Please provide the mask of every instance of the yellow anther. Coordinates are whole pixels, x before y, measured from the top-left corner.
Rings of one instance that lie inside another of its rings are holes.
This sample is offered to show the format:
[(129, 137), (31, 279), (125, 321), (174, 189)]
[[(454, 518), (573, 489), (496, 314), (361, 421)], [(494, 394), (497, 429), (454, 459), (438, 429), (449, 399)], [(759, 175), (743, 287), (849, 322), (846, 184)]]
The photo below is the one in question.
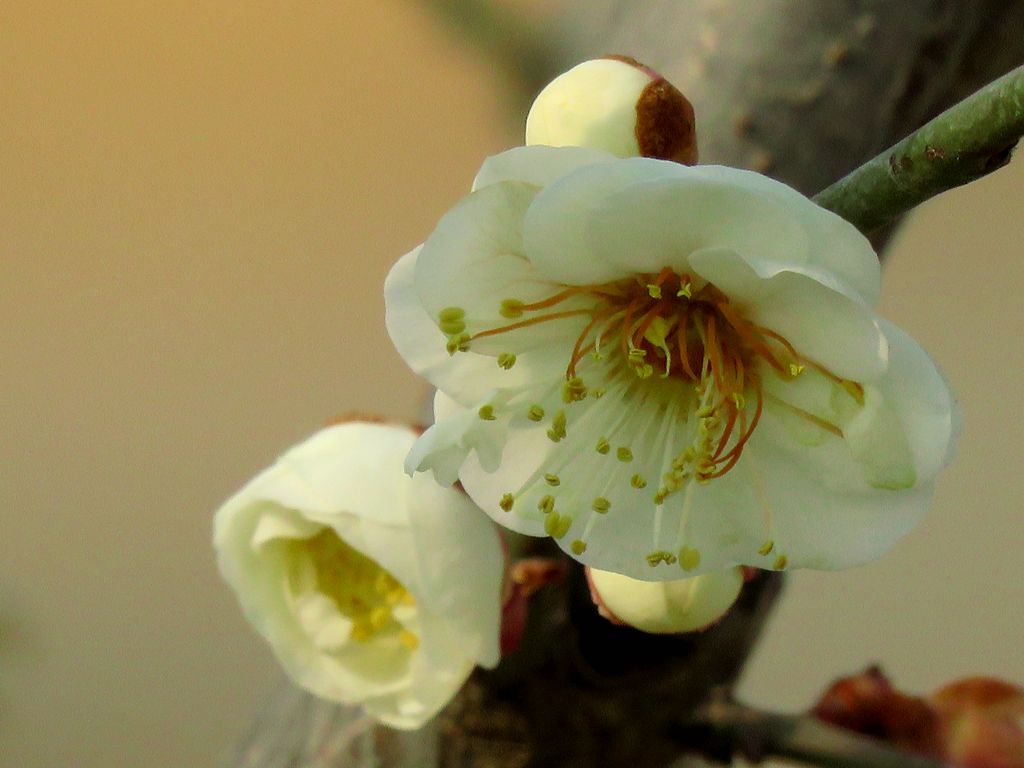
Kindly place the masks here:
[(507, 370), (511, 369), (516, 362), (517, 358), (515, 354), (509, 353), (500, 353), (497, 359), (497, 363), (500, 368)]
[(399, 635), (399, 641), (407, 650), (414, 651), (419, 647), (420, 641), (418, 636), (410, 631), (403, 629)]
[(572, 524), (572, 517), (561, 515), (557, 512), (553, 512), (545, 518), (545, 532), (550, 536), (556, 539), (563, 537), (568, 531)]
[(801, 364), (792, 361), (789, 365), (789, 372), (791, 376), (795, 378), (805, 371), (805, 366)]
[(586, 550), (587, 546), (586, 542), (580, 539), (575, 539), (571, 544), (571, 549), (572, 553), (578, 556), (583, 554)]
[(515, 500), (512, 493), (504, 493), (499, 502), (499, 506), (503, 511), (508, 512), (512, 509)]
[(499, 312), (502, 316), (510, 319), (514, 319), (522, 316), (524, 303), (520, 300), (512, 298), (505, 299), (501, 302)]
[(616, 455), (618, 460), (625, 463), (631, 462), (633, 459), (633, 455), (631, 449), (626, 446), (621, 446), (617, 448)]
[(783, 554), (778, 556), (773, 565), (774, 570), (783, 570), (787, 567), (788, 563), (788, 557)]
[(494, 412), (494, 406), (490, 404), (485, 404), (479, 408), (478, 413), (479, 418), (486, 421), (492, 421), (496, 419)]
[(601, 454), (608, 454), (610, 450), (610, 443), (605, 437), (601, 437), (598, 441), (596, 445), (596, 451)]
[(654, 550), (644, 557), (651, 567), (655, 567), (663, 562), (670, 565), (676, 563), (677, 559), (672, 553), (662, 550)]
[(554, 509), (554, 505), (555, 501), (553, 496), (549, 495), (544, 495), (538, 503), (538, 510), (545, 514), (551, 513)]
[(449, 338), (446, 344), (446, 349), (449, 355), (452, 356), (459, 351), (467, 351), (469, 348), (470, 335), (466, 333), (460, 333)]
[(637, 347), (630, 347), (628, 354), (628, 359), (631, 364), (638, 364), (643, 361), (647, 353), (645, 349)]
[(527, 412), (527, 417), (530, 421), (539, 422), (544, 418), (545, 412), (543, 408), (539, 405), (535, 404), (530, 406)]
[(556, 487), (560, 486), (560, 479), (558, 475), (554, 474), (545, 474), (544, 478), (546, 482), (549, 486)]
[(556, 443), (567, 436), (566, 427), (567, 423), (565, 411), (559, 410), (552, 419), (552, 424), (551, 428), (547, 430), (547, 435), (552, 441)]
[(692, 288), (691, 283), (687, 281), (688, 282), (683, 283), (680, 289), (676, 292), (676, 296), (679, 297), (688, 298), (686, 299), (692, 298)]
[(653, 373), (653, 366), (645, 363), (636, 367), (636, 375), (641, 379), (645, 379), (650, 377)]
[(697, 410), (696, 415), (698, 418), (705, 419), (713, 415), (715, 411), (714, 407), (711, 405), (705, 405)]
[(604, 514), (610, 510), (611, 504), (609, 500), (603, 497), (596, 497), (592, 503), (592, 508), (595, 513)]
[(679, 552), (678, 561), (681, 568), (686, 571), (691, 571), (699, 566), (701, 558), (699, 550), (684, 545)]
[(630, 482), (633, 488), (640, 489), (644, 489), (647, 485), (647, 481), (639, 474), (634, 474), (631, 478)]
[(769, 539), (765, 541), (757, 551), (759, 555), (766, 556), (772, 552), (774, 548), (774, 541)]
[(465, 311), (462, 307), (451, 306), (443, 309), (438, 313), (438, 318), (440, 322), (445, 322), (457, 320), (462, 320), (465, 316)]
[(663, 504), (670, 492), (667, 488), (661, 486), (656, 492), (653, 497), (653, 501), (658, 505)]
[(439, 323), (439, 327), (442, 332), (450, 336), (462, 333), (467, 328), (463, 319), (455, 319), (453, 320), (444, 320)]
[(563, 384), (562, 391), (562, 398), (564, 403), (570, 403), (583, 400), (587, 394), (587, 388), (580, 377), (572, 377)]
[(745, 398), (743, 394), (735, 391), (732, 395), (732, 399), (736, 409), (742, 411), (745, 407), (746, 403)]
[(647, 284), (646, 286), (648, 293), (651, 298), (658, 299), (662, 298), (662, 293), (660, 285), (651, 284)]

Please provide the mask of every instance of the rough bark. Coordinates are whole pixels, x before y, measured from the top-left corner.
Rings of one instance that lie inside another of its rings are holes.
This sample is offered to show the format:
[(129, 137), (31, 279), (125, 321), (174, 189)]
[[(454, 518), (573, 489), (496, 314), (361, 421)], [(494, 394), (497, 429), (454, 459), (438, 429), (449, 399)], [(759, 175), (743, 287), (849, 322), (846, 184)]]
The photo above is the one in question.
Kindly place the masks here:
[[(579, 0), (568, 5), (560, 29), (545, 28), (544, 40), (558, 40), (558, 50), (538, 54), (535, 45), (499, 48), (503, 63), (520, 61), (524, 89), (536, 90), (545, 67), (607, 53), (626, 53), (658, 69), (684, 92), (696, 108), (701, 160), (761, 170), (811, 195), (838, 179), (956, 100), (1019, 63), (1024, 57), (1024, 6), (1012, 0)], [(457, 768), (543, 766), (667, 766), (681, 751), (672, 724), (735, 683), (781, 588), (782, 576), (767, 573), (746, 586), (739, 605), (722, 623), (703, 634), (679, 638), (653, 637), (610, 625), (597, 616), (583, 592), (578, 570), (562, 588), (547, 588), (533, 604), (524, 648), (491, 673), (476, 672), (460, 696), (429, 727), (409, 735), (377, 728), (356, 709), (325, 704), (285, 686), (276, 693), (227, 765), (236, 768), (411, 766)], [(488, 14), (479, 12), (487, 3), (464, 0), (474, 13), (453, 15), (467, 28)]]

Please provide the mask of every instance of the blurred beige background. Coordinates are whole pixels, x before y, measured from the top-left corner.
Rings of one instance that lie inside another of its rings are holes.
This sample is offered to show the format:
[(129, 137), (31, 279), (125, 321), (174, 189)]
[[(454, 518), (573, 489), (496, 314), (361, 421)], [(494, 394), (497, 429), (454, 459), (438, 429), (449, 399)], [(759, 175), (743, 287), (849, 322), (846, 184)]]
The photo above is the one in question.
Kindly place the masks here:
[[(278, 675), (269, 653), (247, 627), (217, 576), (209, 543), (211, 511), (278, 452), (338, 412), (355, 409), (411, 418), (425, 395), (385, 339), (380, 285), (392, 260), (424, 238), (439, 215), (464, 193), (482, 156), (519, 142), (517, 106), (490, 62), (442, 28), (413, 2), (50, 2), (0, 4), (0, 589), (0, 764), (5, 767), (212, 766), (241, 732)], [(883, 561), (851, 572), (797, 575), (748, 674), (744, 691), (754, 702), (798, 709), (829, 679), (880, 658), (900, 684), (923, 690), (969, 672), (1000, 674), (1024, 681), (1021, 557), (1024, 440), (1018, 377), (1023, 371), (1024, 160), (989, 179), (924, 207), (900, 235), (887, 269), (883, 311), (931, 349), (961, 394), (966, 424), (958, 461), (941, 480), (935, 508), (925, 524)]]

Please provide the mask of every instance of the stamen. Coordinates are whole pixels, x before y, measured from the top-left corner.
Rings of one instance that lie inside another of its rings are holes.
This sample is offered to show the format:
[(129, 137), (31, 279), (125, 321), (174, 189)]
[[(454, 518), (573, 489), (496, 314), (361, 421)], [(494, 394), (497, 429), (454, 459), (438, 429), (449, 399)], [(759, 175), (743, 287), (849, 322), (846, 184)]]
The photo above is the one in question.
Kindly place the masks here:
[(699, 550), (684, 545), (679, 552), (678, 561), (681, 568), (686, 571), (691, 571), (695, 569), (699, 566), (701, 558)]
[(510, 512), (513, 507), (515, 499), (512, 493), (504, 493), (499, 502), (499, 507), (506, 512)]
[(511, 369), (514, 365), (517, 359), (517, 355), (510, 353), (500, 353), (497, 359), (497, 363), (499, 367), (505, 370)]
[(479, 408), (478, 415), (481, 420), (490, 421), (494, 421), (496, 418), (494, 411), (494, 406), (490, 404), (485, 404)]
[(530, 421), (539, 422), (543, 420), (545, 413), (544, 408), (537, 404), (532, 404), (527, 411), (527, 417)]
[(780, 406), (803, 419), (840, 438), (844, 437), (842, 430), (836, 425), (822, 418), (808, 412), (770, 393), (766, 393), (765, 397), (774, 404)]

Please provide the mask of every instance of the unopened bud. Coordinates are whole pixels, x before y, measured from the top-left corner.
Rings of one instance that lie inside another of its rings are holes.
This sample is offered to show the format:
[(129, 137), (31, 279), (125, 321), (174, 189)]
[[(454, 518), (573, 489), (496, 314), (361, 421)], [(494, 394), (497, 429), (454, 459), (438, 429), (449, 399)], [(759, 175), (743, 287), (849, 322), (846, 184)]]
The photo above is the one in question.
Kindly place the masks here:
[(632, 59), (618, 56), (586, 61), (556, 78), (544, 88), (534, 101), (527, 119), (526, 145), (581, 146), (604, 150), (620, 157), (642, 156), (693, 164), (697, 161), (694, 113), (689, 101), (672, 85), (657, 73)]
[(704, 629), (722, 617), (738, 598), (743, 582), (742, 568), (737, 567), (678, 580), (666, 581), (641, 581), (616, 573), (587, 568), (592, 597), (601, 614), (614, 623), (628, 625), (645, 632), (657, 634), (682, 633)]

